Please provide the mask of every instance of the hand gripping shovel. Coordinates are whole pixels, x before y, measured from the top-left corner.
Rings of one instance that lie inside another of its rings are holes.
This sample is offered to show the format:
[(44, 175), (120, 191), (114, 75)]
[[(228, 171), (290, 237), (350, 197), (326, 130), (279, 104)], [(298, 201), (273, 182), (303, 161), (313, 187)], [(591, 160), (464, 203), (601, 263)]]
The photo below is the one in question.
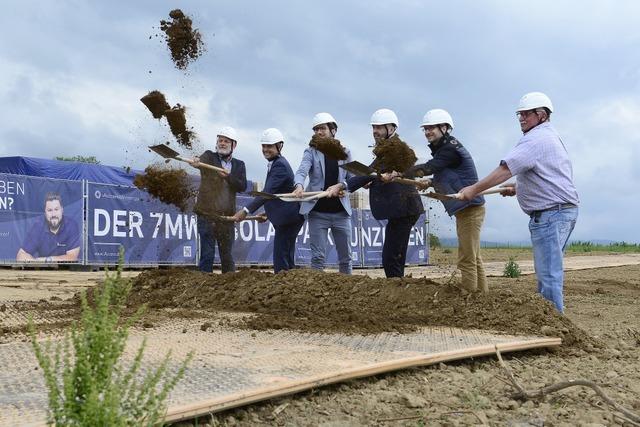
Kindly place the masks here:
[[(461, 200), (461, 193), (448, 194), (444, 194), (433, 192), (427, 192), (425, 193), (419, 193), (423, 196), (435, 199), (442, 201), (457, 200)], [(491, 194), (500, 193), (508, 189), (508, 187), (497, 187), (499, 188), (488, 189), (478, 194), (481, 195), (487, 195)]]
[[(358, 176), (379, 176), (376, 170), (364, 164), (357, 161), (352, 161), (339, 166), (352, 174)], [(402, 178), (394, 178), (392, 182), (419, 187), (420, 182), (412, 179)]]
[[(195, 160), (185, 158), (180, 156), (179, 153), (168, 146), (164, 144), (157, 144), (159, 145), (149, 146), (151, 150), (165, 158), (169, 159), (173, 159), (191, 164), (193, 164)], [(205, 168), (219, 172), (223, 172), (227, 173), (229, 172), (225, 169), (204, 163), (199, 163), (199, 167)]]

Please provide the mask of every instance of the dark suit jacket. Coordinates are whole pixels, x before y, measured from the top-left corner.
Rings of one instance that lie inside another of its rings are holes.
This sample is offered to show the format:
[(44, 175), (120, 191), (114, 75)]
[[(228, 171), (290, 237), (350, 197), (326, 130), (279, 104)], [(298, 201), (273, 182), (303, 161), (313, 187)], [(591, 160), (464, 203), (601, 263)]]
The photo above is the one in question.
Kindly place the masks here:
[[(267, 200), (258, 196), (253, 199), (246, 208), (252, 213), (264, 205), (267, 216), (270, 222), (275, 226), (290, 224), (300, 220), (301, 215), (299, 215), (300, 203), (294, 202), (286, 202), (279, 200)], [(265, 185), (263, 191), (271, 194), (292, 192), (294, 187), (294, 174), (287, 160), (283, 157), (279, 156), (273, 162), (265, 180)]]
[(388, 183), (384, 183), (378, 177), (372, 176), (356, 176), (347, 180), (349, 191), (351, 192), (355, 191), (366, 184), (371, 183), (369, 190), (369, 197), (372, 214), (377, 220), (398, 218), (419, 215), (424, 212), (423, 204), (420, 196), (415, 187), (407, 185), (392, 182)]
[[(201, 179), (197, 201), (194, 209), (196, 212), (209, 213), (220, 215), (233, 215), (236, 211), (236, 193), (245, 191), (247, 183), (246, 178), (246, 168), (244, 162), (238, 159), (232, 158), (232, 164), (230, 176), (223, 178), (216, 172), (208, 169), (200, 169)], [(219, 167), (222, 167), (219, 155), (207, 149), (200, 157), (200, 162), (205, 163)]]

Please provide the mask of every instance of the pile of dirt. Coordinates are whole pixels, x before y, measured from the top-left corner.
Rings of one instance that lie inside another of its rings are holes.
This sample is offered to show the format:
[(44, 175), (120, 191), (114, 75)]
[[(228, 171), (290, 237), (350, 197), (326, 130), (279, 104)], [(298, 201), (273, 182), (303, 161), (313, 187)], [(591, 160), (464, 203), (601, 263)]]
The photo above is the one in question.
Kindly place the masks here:
[(176, 68), (182, 70), (186, 69), (189, 63), (201, 56), (204, 51), (204, 46), (201, 35), (198, 30), (192, 28), (192, 20), (179, 9), (175, 9), (169, 13), (170, 21), (164, 20), (160, 20), (160, 28), (165, 34), (167, 45)]
[(184, 212), (188, 211), (195, 195), (191, 180), (184, 169), (165, 168), (154, 165), (150, 165), (145, 168), (144, 174), (140, 174), (136, 175), (133, 182), (135, 186), (142, 190), (146, 191), (154, 197), (165, 203), (174, 205)]
[(422, 326), (445, 326), (495, 331), (504, 333), (561, 336), (566, 346), (590, 348), (595, 342), (583, 331), (573, 325), (569, 319), (558, 314), (552, 305), (528, 289), (497, 289), (485, 294), (463, 295), (459, 289), (450, 284), (442, 285), (430, 280), (417, 278), (375, 279), (364, 276), (348, 276), (336, 273), (324, 273), (313, 270), (299, 269), (277, 274), (247, 270), (219, 275), (213, 275), (181, 269), (142, 272), (135, 280), (129, 301), (132, 311), (142, 304), (148, 304), (153, 309), (172, 309), (216, 312), (231, 311), (255, 313), (243, 326), (260, 330), (281, 328), (311, 332), (325, 332), (351, 333), (408, 332)]
[(342, 145), (338, 139), (332, 138), (325, 138), (318, 135), (313, 135), (309, 145), (322, 153), (326, 156), (335, 160), (347, 160), (347, 154), (345, 149)]
[(397, 134), (387, 139), (376, 139), (376, 143), (373, 149), (373, 153), (376, 157), (373, 166), (379, 173), (385, 173), (395, 171), (403, 173), (413, 166), (417, 160), (415, 153), (406, 143), (399, 138)]

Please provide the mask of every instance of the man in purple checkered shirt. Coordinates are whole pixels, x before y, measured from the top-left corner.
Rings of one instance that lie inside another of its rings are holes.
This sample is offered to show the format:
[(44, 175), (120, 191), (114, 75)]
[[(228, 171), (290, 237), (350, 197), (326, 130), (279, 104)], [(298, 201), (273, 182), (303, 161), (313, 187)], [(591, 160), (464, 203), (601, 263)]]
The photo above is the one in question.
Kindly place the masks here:
[(563, 312), (563, 255), (564, 249), (577, 220), (579, 199), (573, 181), (572, 165), (565, 146), (550, 121), (550, 116), (553, 111), (551, 100), (544, 94), (539, 92), (531, 92), (522, 97), (517, 110), (517, 114), (523, 135), (517, 144), (505, 157), (497, 168), (487, 176), (475, 184), (459, 190), (463, 199), (470, 200), (480, 192), (504, 182), (512, 176), (516, 176), (516, 186), (505, 186), (502, 196), (516, 195), (521, 208), (530, 217), (529, 226), (533, 249), (534, 263), (539, 293), (554, 304), (558, 311)]

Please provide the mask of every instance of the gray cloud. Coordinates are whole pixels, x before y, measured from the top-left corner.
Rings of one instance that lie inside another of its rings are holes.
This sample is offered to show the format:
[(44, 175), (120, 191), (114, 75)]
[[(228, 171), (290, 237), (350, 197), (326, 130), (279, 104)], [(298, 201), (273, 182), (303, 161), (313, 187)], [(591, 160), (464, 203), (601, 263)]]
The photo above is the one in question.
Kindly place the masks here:
[[(535, 8), (501, 1), (435, 3), (418, 1), (376, 2), (266, 2), (202, 1), (180, 2), (180, 7), (195, 19), (209, 50), (185, 74), (173, 68), (156, 26), (169, 13), (169, 6), (151, 1), (94, 3), (43, 1), (12, 2), (9, 13), (0, 17), (8, 36), (0, 42), (0, 101), (9, 108), (3, 114), (0, 154), (45, 157), (80, 154), (96, 156), (105, 163), (141, 168), (154, 159), (143, 147), (170, 138), (167, 128), (151, 118), (138, 99), (153, 88), (164, 91), (172, 104), (179, 102), (189, 107), (189, 120), (200, 137), (199, 149), (211, 146), (217, 128), (228, 123), (238, 128), (242, 138), (236, 154), (247, 162), (251, 179), (262, 179), (265, 166), (256, 143), (262, 129), (279, 126), (287, 138), (285, 153), (295, 168), (310, 137), (309, 120), (318, 111), (330, 111), (340, 122), (339, 136), (362, 162), (371, 159), (369, 116), (378, 107), (394, 108), (401, 119), (400, 134), (425, 161), (430, 156), (418, 124), (428, 108), (446, 108), (455, 116), (457, 137), (473, 152), (480, 175), (490, 172), (520, 136), (513, 108), (523, 93), (537, 89), (549, 93), (557, 107), (553, 120), (568, 147), (582, 204), (574, 239), (605, 238), (640, 242), (640, 230), (629, 213), (640, 208), (636, 188), (640, 180), (637, 118), (640, 111), (640, 65), (637, 61), (640, 37), (636, 29), (640, 6), (636, 1), (602, 2), (537, 2)], [(515, 199), (488, 198), (488, 214), (482, 237), (488, 240), (527, 240), (527, 217), (519, 211)], [(455, 235), (453, 222), (436, 206), (432, 225), (446, 235)]]

